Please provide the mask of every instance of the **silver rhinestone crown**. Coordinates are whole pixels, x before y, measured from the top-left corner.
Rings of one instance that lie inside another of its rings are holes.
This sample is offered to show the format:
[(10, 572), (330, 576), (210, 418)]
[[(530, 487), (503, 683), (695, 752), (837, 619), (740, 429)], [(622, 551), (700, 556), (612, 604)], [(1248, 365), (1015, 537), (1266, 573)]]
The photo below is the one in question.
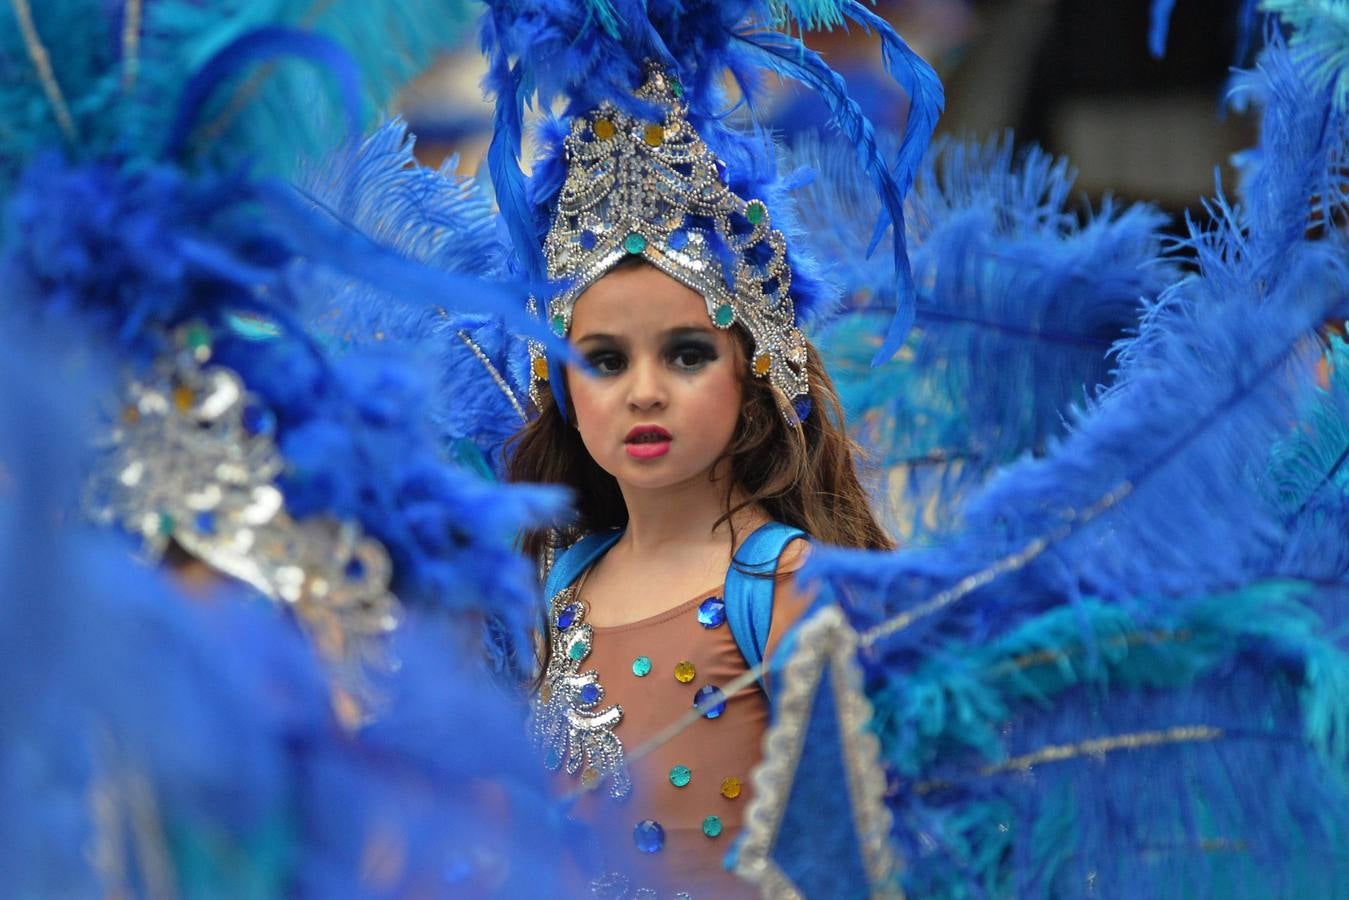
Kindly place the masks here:
[(354, 524), (323, 516), (292, 519), (276, 482), (285, 465), (272, 437), (276, 420), (229, 368), (208, 364), (211, 356), (210, 331), (200, 324), (188, 324), (175, 333), (176, 352), (164, 354), (145, 377), (131, 377), (125, 387), (123, 405), (107, 438), (108, 457), (89, 485), (87, 505), (93, 520), (138, 534), (147, 553), (158, 560), (172, 541), (201, 562), (292, 608), (336, 673), (341, 710), (363, 716), (371, 701), (364, 677), (367, 665), (384, 665), (380, 638), (399, 622), (400, 606), (388, 587), (392, 570), (386, 549)]
[[(665, 112), (662, 124), (627, 115), (607, 102), (588, 115), (575, 117), (564, 143), (567, 172), (544, 248), (549, 278), (566, 284), (546, 305), (551, 329), (561, 337), (569, 333), (575, 302), (583, 291), (627, 256), (639, 256), (704, 297), (712, 324), (724, 330), (738, 321), (750, 334), (755, 348), (749, 363), (755, 376), (768, 378), (781, 395), (784, 415), (795, 422), (792, 403), (808, 394), (805, 340), (796, 323), (784, 234), (772, 228), (766, 205), (759, 199), (744, 200), (731, 191), (724, 180), (725, 167), (688, 122), (680, 84), (655, 68), (635, 95)], [(542, 345), (532, 343), (533, 397), (549, 375)], [(708, 241), (712, 231), (732, 265), (729, 281), (719, 250)]]

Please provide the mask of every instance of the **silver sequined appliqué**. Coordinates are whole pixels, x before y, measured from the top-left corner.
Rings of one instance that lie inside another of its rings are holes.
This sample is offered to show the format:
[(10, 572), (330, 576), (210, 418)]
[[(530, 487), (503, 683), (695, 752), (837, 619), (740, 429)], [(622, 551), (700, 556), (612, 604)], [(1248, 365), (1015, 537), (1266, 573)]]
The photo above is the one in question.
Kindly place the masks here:
[[(631, 793), (632, 785), (625, 761), (622, 742), (613, 732), (624, 714), (620, 705), (601, 706), (605, 693), (595, 670), (581, 671), (581, 666), (592, 645), (592, 627), (584, 621), (587, 606), (576, 599), (575, 586), (560, 591), (551, 599), (548, 626), (551, 654), (542, 689), (532, 702), (531, 733), (534, 742), (544, 755), (546, 767), (552, 770), (564, 769), (570, 776), (581, 772), (583, 786), (605, 782), (611, 798), (622, 801)], [(557, 628), (558, 615), (573, 602), (578, 611), (567, 629)]]

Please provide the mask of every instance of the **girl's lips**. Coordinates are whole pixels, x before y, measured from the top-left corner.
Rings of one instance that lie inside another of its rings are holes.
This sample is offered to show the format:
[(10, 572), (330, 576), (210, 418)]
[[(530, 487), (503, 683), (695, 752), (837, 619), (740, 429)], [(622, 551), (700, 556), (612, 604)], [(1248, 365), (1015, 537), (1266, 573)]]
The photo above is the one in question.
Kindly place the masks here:
[(625, 444), (626, 451), (630, 457), (637, 459), (653, 459), (664, 455), (669, 451), (670, 441), (666, 440)]

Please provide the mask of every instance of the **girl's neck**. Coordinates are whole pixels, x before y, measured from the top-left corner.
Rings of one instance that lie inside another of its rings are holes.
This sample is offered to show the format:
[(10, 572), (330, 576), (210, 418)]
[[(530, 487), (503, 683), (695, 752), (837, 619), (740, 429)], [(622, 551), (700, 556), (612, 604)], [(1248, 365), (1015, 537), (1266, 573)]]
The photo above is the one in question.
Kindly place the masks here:
[[(726, 481), (701, 478), (655, 490), (622, 489), (629, 519), (622, 541), (628, 553), (637, 558), (660, 555), (677, 548), (704, 545), (713, 542), (730, 544), (731, 527), (728, 521), (717, 522), (727, 510)], [(760, 508), (752, 506), (739, 511), (733, 518), (737, 538), (743, 538), (747, 531), (768, 518)], [(730, 500), (732, 507), (743, 499), (743, 493), (733, 489)]]

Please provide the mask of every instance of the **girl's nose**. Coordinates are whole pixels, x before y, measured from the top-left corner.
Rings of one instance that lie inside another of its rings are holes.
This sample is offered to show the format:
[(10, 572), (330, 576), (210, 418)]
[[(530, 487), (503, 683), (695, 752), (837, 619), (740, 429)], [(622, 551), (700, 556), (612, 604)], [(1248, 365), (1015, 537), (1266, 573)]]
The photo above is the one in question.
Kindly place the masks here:
[(630, 373), (628, 399), (629, 406), (637, 411), (664, 407), (668, 399), (668, 395), (661, 368), (657, 362), (645, 361), (636, 361), (631, 366)]

